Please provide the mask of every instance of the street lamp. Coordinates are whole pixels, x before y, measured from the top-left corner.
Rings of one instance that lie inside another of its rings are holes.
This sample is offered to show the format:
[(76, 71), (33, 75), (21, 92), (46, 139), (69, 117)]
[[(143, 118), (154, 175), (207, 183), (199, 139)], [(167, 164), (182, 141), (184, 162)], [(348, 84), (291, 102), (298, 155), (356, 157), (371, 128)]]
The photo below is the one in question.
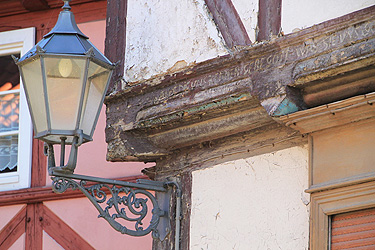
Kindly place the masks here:
[[(83, 143), (91, 141), (112, 73), (115, 66), (98, 50), (78, 28), (69, 4), (70, 0), (65, 0), (56, 25), (48, 34), (20, 59), (14, 58), (20, 71), (34, 127), (35, 137), (45, 142), (48, 159), (48, 169), (53, 181), (54, 192), (64, 192), (68, 187), (81, 190), (89, 199), (100, 213), (99, 217), (105, 218), (113, 228), (122, 233), (137, 236), (142, 236), (151, 232), (154, 238), (164, 239), (170, 230), (168, 215), (170, 198), (172, 187), (176, 188), (177, 193), (176, 216), (176, 235), (178, 237), (180, 212), (180, 196), (181, 192), (175, 180), (163, 182), (144, 180), (139, 180), (135, 183), (93, 177), (74, 174), (77, 161), (78, 147)], [(61, 144), (60, 167), (55, 164), (53, 145)], [(64, 166), (65, 145), (72, 145), (68, 162)], [(153, 213), (148, 227), (143, 228), (143, 221), (148, 211)], [(135, 222), (134, 229), (129, 229), (122, 224), (120, 219)], [(153, 206), (152, 211), (147, 207), (147, 202), (151, 202)], [(158, 196), (158, 201), (153, 193), (147, 190), (155, 191)], [(92, 186), (87, 185), (87, 181), (95, 182)], [(126, 214), (125, 207), (133, 217)], [(103, 208), (102, 204), (108, 204)]]
[(78, 145), (91, 141), (114, 65), (91, 44), (86, 36), (80, 31), (75, 22), (73, 14), (70, 10), (69, 1), (64, 1), (65, 3), (54, 28), (38, 43), (17, 62), (23, 82), (34, 127), (35, 137), (46, 142), (48, 145), (61, 144), (64, 154), (65, 144), (72, 145), (68, 164), (64, 167), (64, 155), (60, 159), (60, 170), (73, 173), (76, 163)]

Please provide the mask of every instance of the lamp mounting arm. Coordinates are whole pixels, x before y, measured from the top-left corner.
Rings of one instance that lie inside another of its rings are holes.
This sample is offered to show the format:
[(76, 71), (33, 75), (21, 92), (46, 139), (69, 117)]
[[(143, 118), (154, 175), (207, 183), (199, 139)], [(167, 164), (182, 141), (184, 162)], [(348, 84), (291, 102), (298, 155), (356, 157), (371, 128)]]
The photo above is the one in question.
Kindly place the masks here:
[[(99, 213), (98, 218), (104, 218), (116, 231), (133, 236), (143, 236), (152, 233), (152, 238), (163, 240), (170, 232), (169, 210), (171, 197), (174, 188), (176, 192), (176, 240), (177, 244), (175, 249), (178, 249), (179, 239), (181, 204), (181, 190), (176, 181), (171, 181), (163, 182), (140, 179), (135, 183), (76, 174), (64, 173), (55, 169), (49, 170), (52, 177), (52, 188), (57, 193), (63, 193), (69, 188), (80, 190), (92, 203)], [(152, 215), (152, 219), (146, 218), (150, 210)], [(134, 225), (129, 228), (129, 221)], [(122, 222), (127, 222), (125, 226)], [(148, 209), (151, 205), (152, 209)]]
[(83, 134), (82, 130), (77, 130), (72, 142), (71, 149), (68, 161), (66, 165), (64, 165), (65, 153), (65, 142), (67, 138), (63, 136), (61, 138), (60, 136), (61, 144), (60, 142), (61, 147), (60, 160), (60, 166), (56, 166), (54, 152), (53, 144), (49, 143), (45, 143), (44, 148), (44, 153), (48, 158), (48, 170), (50, 174), (52, 170), (56, 172), (69, 173), (73, 173), (76, 167), (77, 161), (78, 151), (78, 147), (82, 144), (83, 140)]

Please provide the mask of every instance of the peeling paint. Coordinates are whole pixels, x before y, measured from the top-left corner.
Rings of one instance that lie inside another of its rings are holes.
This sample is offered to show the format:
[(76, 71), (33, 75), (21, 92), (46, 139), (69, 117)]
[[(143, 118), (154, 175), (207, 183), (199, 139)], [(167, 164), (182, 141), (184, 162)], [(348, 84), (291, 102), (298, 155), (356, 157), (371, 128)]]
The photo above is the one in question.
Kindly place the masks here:
[(280, 104), (277, 108), (271, 115), (274, 116), (280, 116), (293, 113), (298, 111), (299, 110), (297, 105), (291, 101), (290, 102), (289, 98), (285, 98)]
[[(183, 66), (189, 66), (197, 62), (201, 62), (227, 53), (220, 36), (215, 25), (204, 10), (204, 0), (198, 0), (194, 1), (188, 0), (174, 1), (170, 0), (160, 1), (139, 1), (129, 0), (127, 13), (127, 34), (125, 64), (125, 80), (128, 82), (134, 82), (150, 78), (155, 75), (163, 74), (168, 70), (178, 70)], [(178, 62), (184, 62), (183, 65)]]
[(235, 7), (244, 25), (249, 37), (252, 42), (256, 41), (256, 33), (258, 17), (259, 4), (259, 0), (232, 0), (233, 4)]

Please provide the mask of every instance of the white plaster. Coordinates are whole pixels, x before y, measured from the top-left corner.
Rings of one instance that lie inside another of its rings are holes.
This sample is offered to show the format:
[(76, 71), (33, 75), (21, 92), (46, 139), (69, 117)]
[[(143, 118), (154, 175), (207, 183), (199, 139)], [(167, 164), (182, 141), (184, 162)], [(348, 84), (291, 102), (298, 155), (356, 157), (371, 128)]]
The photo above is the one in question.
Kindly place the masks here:
[(232, 0), (232, 2), (243, 23), (251, 41), (254, 42), (256, 41), (256, 32), (258, 19), (259, 4), (258, 6), (259, 0)]
[(319, 23), (342, 16), (343, 15), (350, 13), (375, 4), (375, 0), (328, 0), (282, 0), (282, 10), (281, 27), (285, 34), (290, 33), (297, 30), (312, 26)]
[(309, 195), (303, 192), (308, 186), (307, 147), (294, 147), (272, 153), (228, 162), (206, 169), (193, 172), (192, 195), (192, 205), (190, 223), (190, 245), (192, 250), (211, 249), (232, 249), (241, 250), (264, 249), (308, 249), (309, 229)]
[(125, 81), (132, 82), (147, 79), (154, 75), (161, 74), (176, 65), (172, 70), (177, 70), (182, 67), (207, 60), (227, 53), (220, 35), (212, 19), (210, 19), (207, 8), (204, 4), (204, 0), (141, 0), (137, 1), (133, 0), (128, 0), (127, 18), (125, 66)]

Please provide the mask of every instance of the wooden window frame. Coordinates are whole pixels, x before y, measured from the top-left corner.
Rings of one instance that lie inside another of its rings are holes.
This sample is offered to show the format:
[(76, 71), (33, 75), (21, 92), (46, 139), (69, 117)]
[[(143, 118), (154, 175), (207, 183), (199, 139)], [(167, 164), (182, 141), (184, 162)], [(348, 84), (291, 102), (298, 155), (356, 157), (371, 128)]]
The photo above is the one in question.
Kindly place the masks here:
[(350, 212), (364, 209), (373, 208), (375, 207), (375, 181), (374, 181), (338, 188), (320, 192), (316, 192), (311, 195), (310, 245), (310, 249), (313, 250), (329, 249), (330, 216), (341, 213)]
[[(18, 146), (18, 153), (17, 160), (18, 164), (17, 171), (15, 172), (1, 174), (0, 179), (0, 191), (12, 190), (30, 187), (31, 183), (32, 147), (32, 124), (28, 109), (27, 103), (22, 84), (21, 83), (19, 94), (20, 92), (20, 102), (19, 106), (20, 110), (19, 115)], [(35, 28), (27, 28), (9, 31), (0, 32), (0, 55), (20, 54), (21, 56), (34, 46), (35, 42)]]

